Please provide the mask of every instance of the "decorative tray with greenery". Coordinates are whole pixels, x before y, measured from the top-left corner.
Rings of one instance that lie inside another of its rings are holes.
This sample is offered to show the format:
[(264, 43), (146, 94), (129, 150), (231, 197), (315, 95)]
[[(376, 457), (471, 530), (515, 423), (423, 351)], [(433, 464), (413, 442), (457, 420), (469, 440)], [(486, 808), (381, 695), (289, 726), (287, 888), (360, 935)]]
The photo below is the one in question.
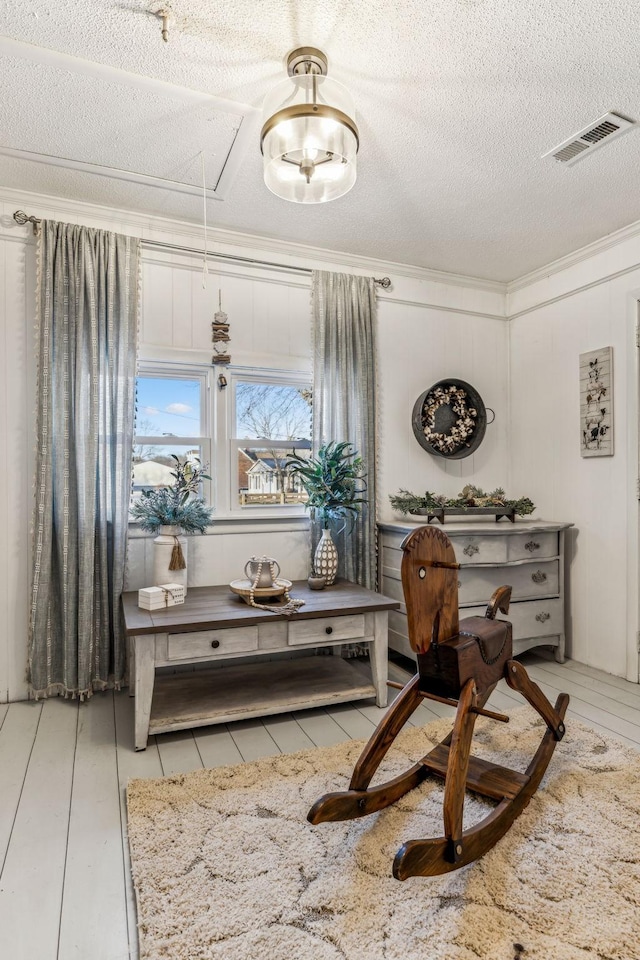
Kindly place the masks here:
[(457, 498), (450, 498), (427, 491), (421, 496), (402, 489), (395, 495), (389, 497), (392, 507), (403, 514), (426, 517), (428, 522), (435, 518), (444, 524), (446, 515), (493, 515), (498, 520), (505, 517), (514, 523), (516, 515), (523, 516), (530, 515), (536, 507), (529, 498), (525, 497), (515, 500), (508, 499), (502, 487), (488, 493), (471, 484), (465, 486)]

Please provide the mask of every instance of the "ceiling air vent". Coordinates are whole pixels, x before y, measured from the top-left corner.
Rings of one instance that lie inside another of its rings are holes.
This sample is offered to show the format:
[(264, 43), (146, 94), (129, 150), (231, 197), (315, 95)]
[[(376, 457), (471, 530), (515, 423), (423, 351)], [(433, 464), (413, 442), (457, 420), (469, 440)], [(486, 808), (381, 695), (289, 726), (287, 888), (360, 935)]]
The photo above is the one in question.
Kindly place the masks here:
[(599, 118), (581, 131), (543, 155), (542, 158), (551, 158), (567, 166), (572, 165), (589, 153), (618, 136), (626, 132), (634, 126), (634, 122), (611, 112)]

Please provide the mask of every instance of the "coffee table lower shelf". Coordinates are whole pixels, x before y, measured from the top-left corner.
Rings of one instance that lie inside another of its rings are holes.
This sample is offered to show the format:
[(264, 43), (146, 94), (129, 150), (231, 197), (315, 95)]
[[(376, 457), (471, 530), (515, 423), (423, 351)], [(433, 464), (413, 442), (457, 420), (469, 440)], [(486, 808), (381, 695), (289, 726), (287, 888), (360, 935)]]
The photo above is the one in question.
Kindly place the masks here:
[(286, 712), (375, 697), (376, 691), (368, 668), (335, 656), (315, 656), (298, 659), (271, 661), (196, 671), (183, 674), (156, 674), (149, 728), (150, 735)]

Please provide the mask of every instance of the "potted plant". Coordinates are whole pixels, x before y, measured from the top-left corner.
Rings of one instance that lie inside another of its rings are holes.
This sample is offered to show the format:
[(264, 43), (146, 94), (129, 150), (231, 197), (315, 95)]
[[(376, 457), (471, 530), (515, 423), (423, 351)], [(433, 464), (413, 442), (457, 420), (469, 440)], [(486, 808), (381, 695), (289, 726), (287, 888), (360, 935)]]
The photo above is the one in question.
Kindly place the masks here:
[(182, 461), (173, 454), (174, 468), (171, 472), (174, 482), (170, 485), (142, 491), (141, 496), (131, 507), (131, 517), (140, 524), (142, 530), (157, 535), (154, 540), (154, 585), (175, 582), (187, 587), (186, 540), (184, 535), (204, 532), (212, 520), (213, 512), (199, 494), (201, 480), (210, 478), (198, 458)]
[(366, 489), (363, 461), (349, 442), (330, 442), (319, 449), (317, 456), (306, 458), (293, 454), (289, 456), (287, 468), (299, 481), (309, 498), (305, 505), (312, 517), (321, 521), (322, 535), (315, 552), (314, 567), (316, 574), (326, 577), (326, 583), (330, 586), (335, 580), (338, 564), (337, 550), (331, 537), (330, 521), (343, 521), (341, 531), (349, 519), (353, 523), (367, 500), (363, 495)]

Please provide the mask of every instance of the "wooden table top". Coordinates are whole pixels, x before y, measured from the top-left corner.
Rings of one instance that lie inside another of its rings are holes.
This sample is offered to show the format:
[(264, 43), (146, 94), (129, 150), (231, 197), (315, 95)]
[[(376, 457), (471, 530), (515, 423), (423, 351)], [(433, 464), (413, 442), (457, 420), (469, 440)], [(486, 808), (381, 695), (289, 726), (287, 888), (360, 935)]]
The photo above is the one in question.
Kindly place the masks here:
[(222, 628), (248, 626), (273, 620), (297, 620), (399, 609), (400, 602), (343, 579), (338, 579), (333, 585), (319, 591), (310, 590), (306, 580), (294, 582), (289, 592), (293, 598), (304, 600), (304, 606), (289, 616), (249, 606), (243, 599), (232, 592), (228, 585), (189, 588), (184, 604), (153, 611), (138, 608), (138, 591), (122, 593), (125, 632), (127, 636), (163, 633), (180, 633)]

